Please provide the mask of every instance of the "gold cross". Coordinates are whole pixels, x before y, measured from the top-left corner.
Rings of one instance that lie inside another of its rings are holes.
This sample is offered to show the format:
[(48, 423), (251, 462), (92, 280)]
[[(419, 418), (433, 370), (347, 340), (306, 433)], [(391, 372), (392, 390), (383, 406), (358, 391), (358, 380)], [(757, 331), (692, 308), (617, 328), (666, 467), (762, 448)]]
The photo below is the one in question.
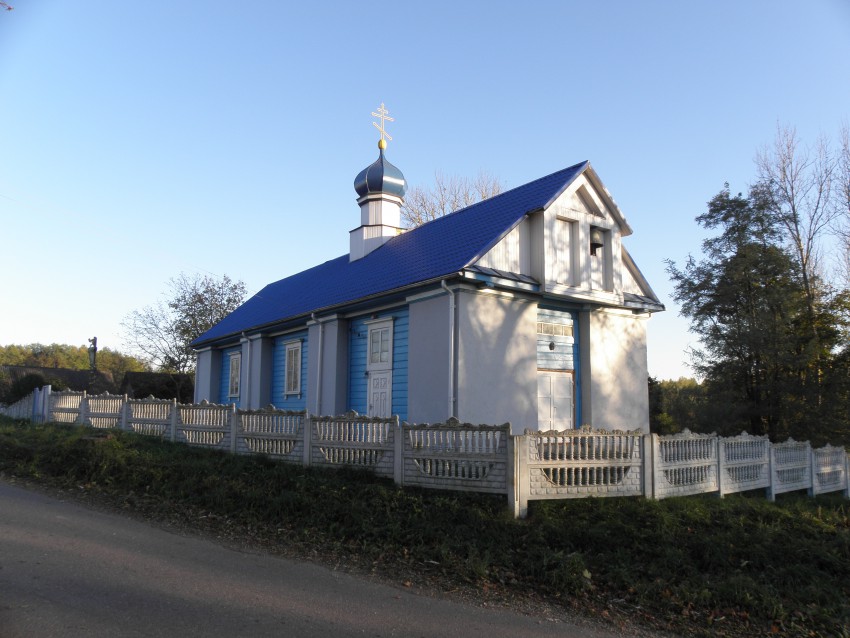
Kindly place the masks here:
[(385, 138), (391, 141), (393, 138), (386, 132), (384, 127), (385, 121), (394, 122), (394, 118), (388, 116), (388, 110), (386, 110), (383, 102), (377, 112), (372, 111), (371, 115), (380, 119), (382, 124), (378, 125), (375, 121), (371, 123), (381, 132), (381, 138), (379, 141), (379, 148), (383, 149), (386, 148), (386, 143)]

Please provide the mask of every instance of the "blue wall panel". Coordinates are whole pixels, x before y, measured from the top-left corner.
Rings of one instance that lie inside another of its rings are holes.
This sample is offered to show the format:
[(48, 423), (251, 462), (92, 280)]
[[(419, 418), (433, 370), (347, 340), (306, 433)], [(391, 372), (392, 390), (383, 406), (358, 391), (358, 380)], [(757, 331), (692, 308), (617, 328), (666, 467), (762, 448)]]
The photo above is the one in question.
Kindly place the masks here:
[(354, 410), (361, 414), (366, 414), (368, 410), (367, 392), (368, 388), (368, 380), (366, 374), (367, 352), (367, 337), (368, 333), (365, 323), (368, 317), (350, 321), (349, 354), (348, 407), (349, 410)]
[[(537, 334), (537, 367), (541, 369), (558, 370), (576, 370), (575, 364), (577, 351), (576, 346), (575, 332), (577, 321), (573, 313), (566, 311), (546, 310), (538, 309), (537, 321), (559, 327), (568, 328), (573, 334), (565, 335)], [(554, 350), (550, 349), (550, 342), (555, 344)]]
[[(306, 410), (307, 401), (308, 339), (308, 330), (298, 332), (285, 335), (276, 338), (273, 343), (272, 375), (271, 386), (271, 402), (277, 409), (292, 410)], [(284, 396), (286, 371), (285, 367), (286, 351), (286, 344), (297, 339), (301, 339), (301, 394)]]
[[(368, 399), (367, 356), (368, 332), (366, 322), (372, 320), (372, 316), (364, 316), (350, 321), (348, 404), (348, 409), (364, 414), (368, 414)], [(405, 307), (400, 309), (381, 313), (376, 318), (393, 317), (393, 363), (392, 386), (392, 413), (398, 415), (401, 420), (407, 419), (408, 393), (408, 346), (409, 310)]]
[[(537, 321), (572, 327), (572, 336), (551, 335), (537, 334), (537, 354), (538, 368), (554, 370), (574, 370), (575, 427), (580, 427), (582, 422), (581, 405), (581, 381), (579, 349), (579, 329), (578, 314), (573, 311), (540, 307), (538, 311)], [(555, 342), (555, 350), (550, 350), (548, 345)]]
[[(222, 351), (220, 385), (219, 392), (218, 403), (223, 404), (235, 403), (238, 408), (240, 404), (240, 397), (228, 397), (230, 374), (230, 355), (236, 353), (241, 353), (242, 349), (240, 345), (235, 347), (229, 348)], [(241, 377), (240, 379), (240, 393), (241, 391)]]

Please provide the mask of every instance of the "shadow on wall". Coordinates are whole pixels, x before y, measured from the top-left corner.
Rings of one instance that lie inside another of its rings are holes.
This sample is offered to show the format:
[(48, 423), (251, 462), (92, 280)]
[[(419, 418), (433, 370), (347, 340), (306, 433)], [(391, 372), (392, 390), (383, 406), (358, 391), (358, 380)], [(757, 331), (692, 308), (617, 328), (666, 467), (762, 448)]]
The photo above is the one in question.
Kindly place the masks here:
[(589, 335), (591, 368), (592, 427), (613, 430), (632, 430), (638, 428), (648, 428), (648, 397), (645, 328), (645, 319), (636, 315), (626, 315), (597, 311), (591, 314)]
[(458, 384), (464, 393), (458, 403), (460, 420), (478, 423), (503, 423), (510, 421), (513, 433), (520, 433), (526, 428), (537, 429), (536, 330), (536, 304), (522, 300), (498, 297), (484, 293), (463, 291), (458, 293), (466, 309), (459, 317)]

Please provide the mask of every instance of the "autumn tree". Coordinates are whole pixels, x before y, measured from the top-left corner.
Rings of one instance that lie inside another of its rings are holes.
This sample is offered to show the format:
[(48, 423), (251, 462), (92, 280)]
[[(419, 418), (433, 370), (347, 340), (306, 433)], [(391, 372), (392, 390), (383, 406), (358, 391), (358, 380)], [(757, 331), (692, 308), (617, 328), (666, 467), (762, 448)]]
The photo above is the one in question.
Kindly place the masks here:
[(483, 171), (473, 178), (446, 176), (437, 171), (433, 187), (427, 188), (413, 187), (407, 194), (401, 210), (402, 224), (408, 228), (413, 228), (498, 194), (502, 191), (502, 184), (498, 179)]
[(707, 212), (696, 218), (704, 229), (718, 231), (718, 235), (704, 240), (702, 260), (689, 257), (683, 269), (668, 261), (668, 269), (675, 287), (674, 298), (681, 303), (681, 313), (691, 319), (691, 330), (699, 336), (700, 347), (693, 351), (693, 366), (703, 379), (708, 400), (705, 408), (712, 410), (720, 432), (731, 433), (740, 429), (781, 439), (789, 435), (820, 440), (823, 429), (825, 410), (833, 398), (825, 395), (824, 375), (845, 343), (848, 312), (842, 295), (808, 295), (815, 279), (806, 280), (799, 252), (787, 242), (789, 220), (777, 209), (773, 186), (759, 181), (747, 195), (732, 196), (727, 187), (709, 202)]
[(701, 347), (693, 351), (693, 367), (718, 393), (733, 391), (724, 420), (743, 426), (751, 433), (779, 435), (786, 424), (785, 401), (788, 389), (785, 384), (800, 349), (794, 327), (800, 316), (801, 292), (795, 282), (794, 262), (778, 244), (779, 229), (771, 211), (768, 193), (755, 189), (747, 196), (731, 196), (728, 186), (708, 203), (708, 211), (696, 218), (704, 229), (719, 230), (720, 234), (703, 241), (703, 258), (699, 262), (690, 256), (682, 270), (669, 261), (667, 269), (675, 286), (674, 298), (681, 304), (681, 313), (691, 319), (691, 330), (699, 336)]
[(159, 370), (167, 372), (185, 373), (194, 371), (195, 356), (190, 344), (195, 339), (241, 305), (246, 295), (246, 285), (240, 281), (233, 281), (226, 275), (219, 277), (181, 274), (169, 281), (165, 299), (156, 304), (131, 313), (123, 322), (127, 343)]
[(842, 270), (844, 275), (844, 284), (846, 288), (850, 288), (850, 129), (846, 126), (841, 129), (840, 148), (837, 167), (838, 183), (836, 190), (835, 204), (836, 214), (834, 227), (841, 243), (840, 249)]
[[(80, 370), (88, 369), (90, 365), (87, 345), (76, 346), (52, 343), (48, 345), (37, 343), (22, 345), (13, 344), (0, 347), (0, 365), (23, 366)], [(110, 373), (116, 384), (120, 383), (124, 373), (130, 371), (146, 371), (150, 368), (142, 361), (130, 355), (105, 347), (98, 350), (97, 365), (99, 370)]]

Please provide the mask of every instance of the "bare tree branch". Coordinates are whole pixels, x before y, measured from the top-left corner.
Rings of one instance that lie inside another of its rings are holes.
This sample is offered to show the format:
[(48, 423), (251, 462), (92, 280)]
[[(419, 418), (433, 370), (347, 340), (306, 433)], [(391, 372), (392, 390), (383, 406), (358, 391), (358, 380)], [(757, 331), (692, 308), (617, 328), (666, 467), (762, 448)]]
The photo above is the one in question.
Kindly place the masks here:
[(122, 324), (126, 332), (126, 343), (159, 370), (182, 373), (194, 370), (195, 355), (189, 343), (217, 323), (241, 304), (246, 294), (246, 286), (242, 281), (235, 282), (225, 275), (220, 280), (207, 276), (181, 274), (169, 281), (169, 292), (166, 301), (132, 312)]
[(838, 184), (837, 189), (836, 206), (835, 231), (841, 241), (841, 256), (845, 285), (850, 289), (850, 128), (845, 124), (842, 128), (840, 134), (840, 148), (838, 156), (837, 178)]
[(502, 184), (498, 179), (483, 171), (473, 178), (446, 176), (437, 171), (433, 187), (427, 188), (414, 187), (408, 192), (401, 212), (403, 225), (408, 228), (413, 228), (498, 194), (502, 191)]
[(801, 148), (795, 128), (778, 126), (773, 147), (764, 149), (757, 154), (756, 163), (760, 181), (767, 185), (772, 195), (774, 211), (786, 232), (786, 239), (794, 252), (802, 272), (807, 295), (814, 295), (813, 282), (820, 274), (820, 264), (821, 240), (836, 216), (833, 200), (834, 179), (838, 167), (837, 162), (825, 138), (820, 138), (813, 148)]

